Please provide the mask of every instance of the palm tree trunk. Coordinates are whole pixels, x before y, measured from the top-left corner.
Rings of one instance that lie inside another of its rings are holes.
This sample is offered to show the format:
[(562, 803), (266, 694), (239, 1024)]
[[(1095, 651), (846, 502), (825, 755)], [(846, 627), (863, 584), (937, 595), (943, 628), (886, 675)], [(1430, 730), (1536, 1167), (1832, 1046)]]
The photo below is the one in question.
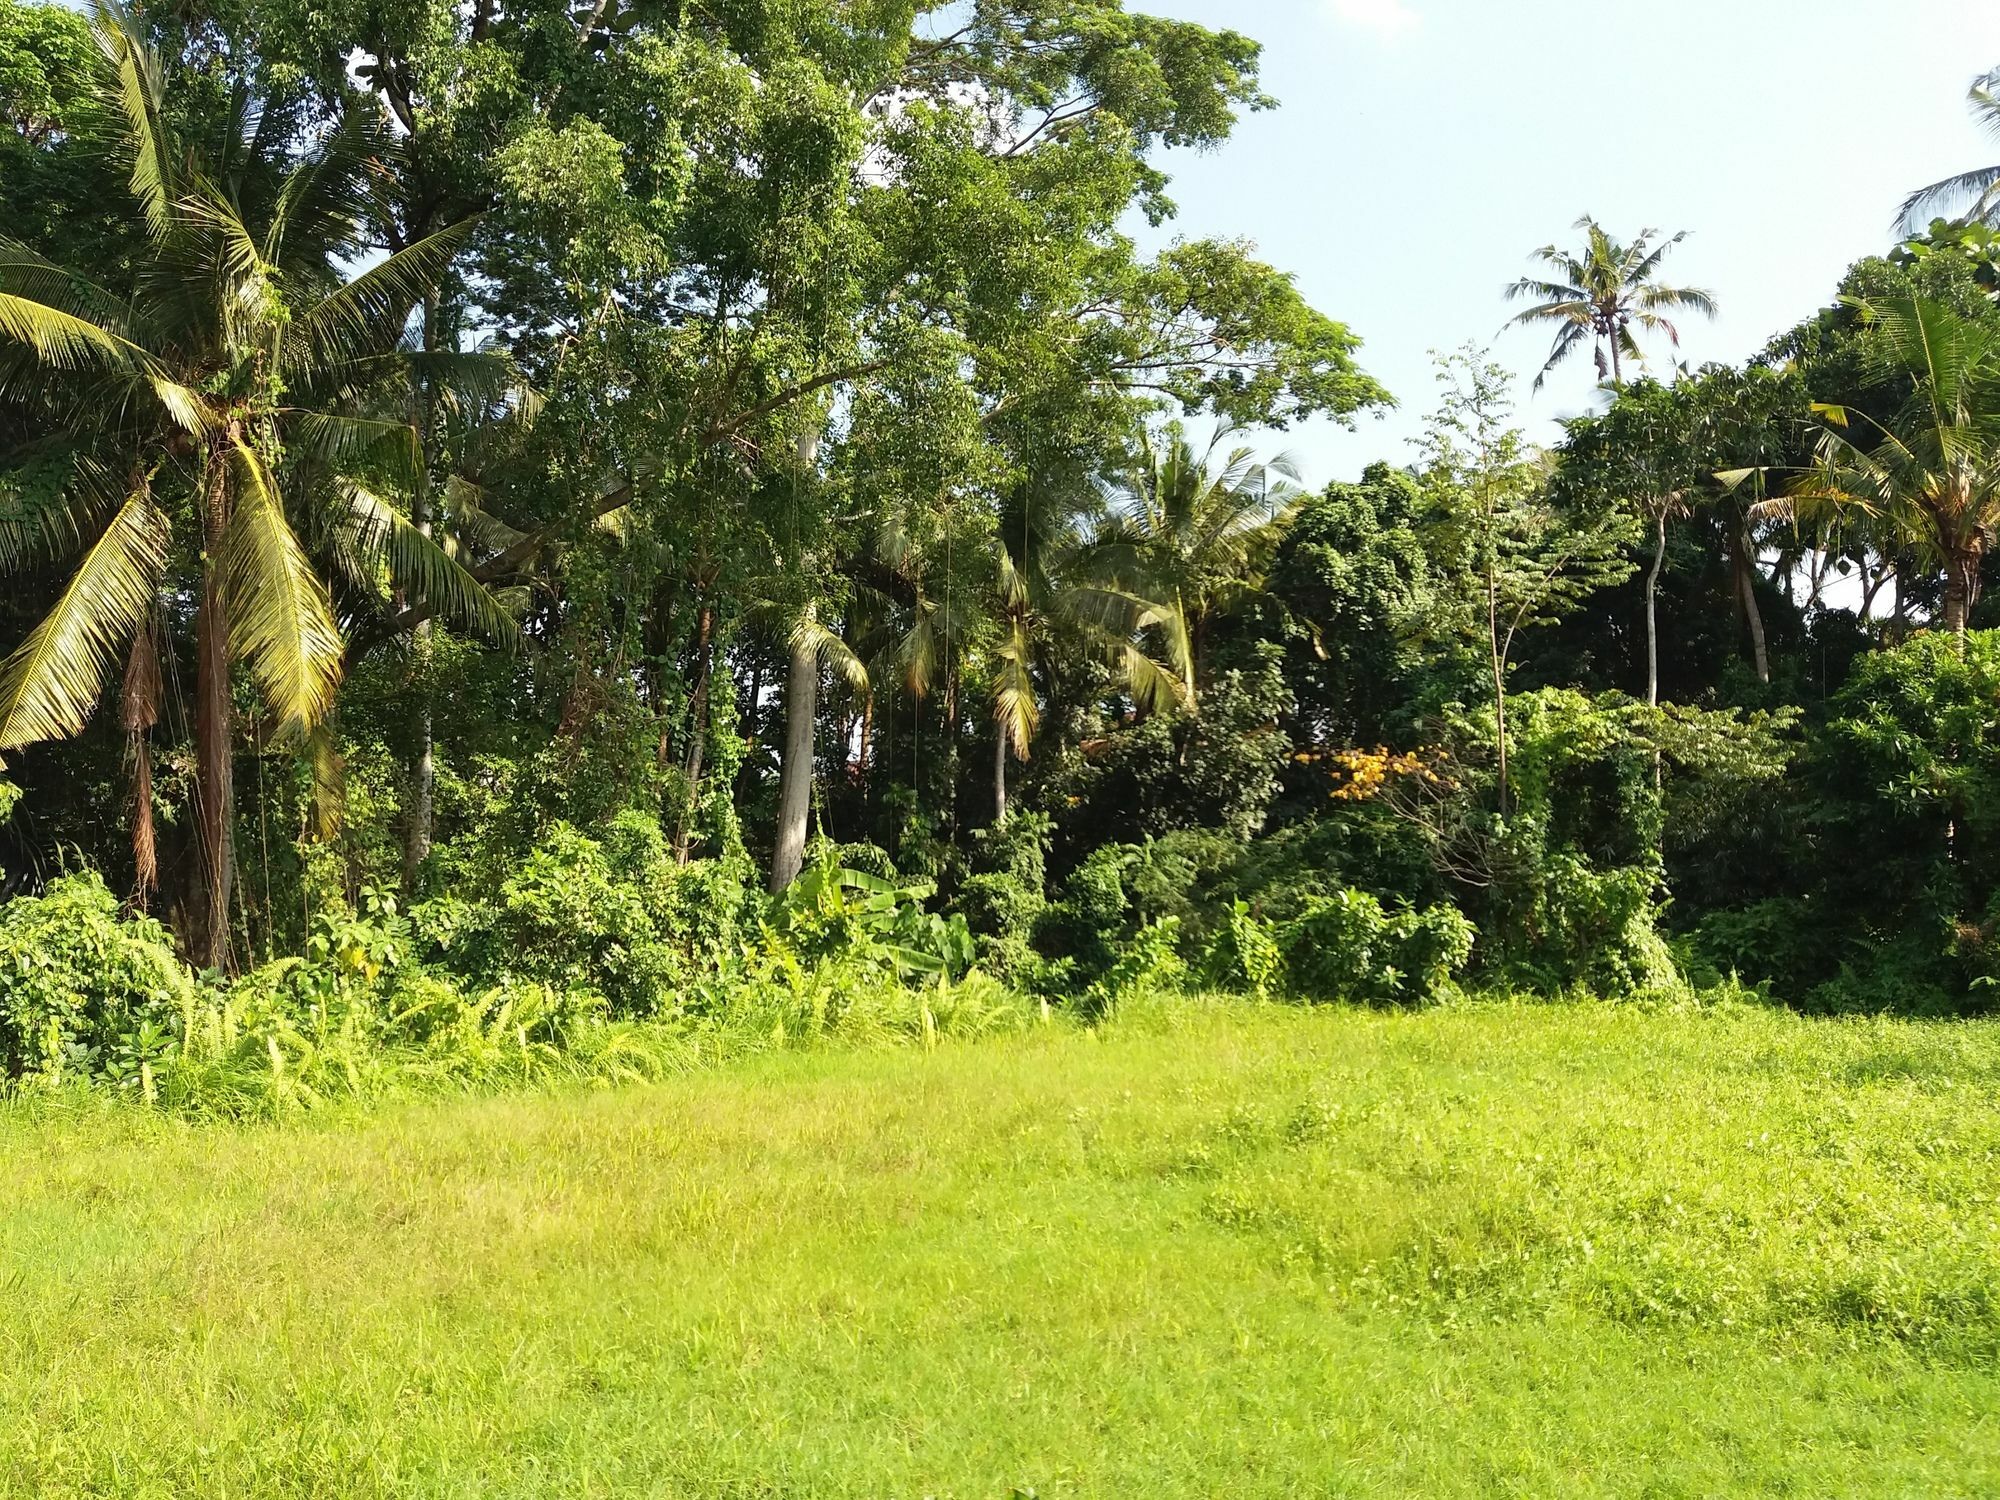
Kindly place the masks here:
[(1508, 814), (1510, 802), (1504, 673), (1505, 669), (1498, 618), (1498, 587), (1493, 563), (1489, 560), (1487, 567), (1487, 600), (1489, 608), (1489, 642), (1496, 715), (1496, 736), (1499, 810), (1503, 818)]
[(231, 962), (229, 908), (233, 879), (233, 770), (228, 607), (221, 572), (221, 546), (230, 508), (226, 458), (212, 456), (206, 480), (204, 531), (206, 551), (197, 621), (196, 763), (198, 918), (192, 954), (199, 968), (226, 969)]
[(1664, 563), (1667, 539), (1667, 512), (1663, 505), (1656, 514), (1656, 553), (1646, 582), (1645, 599), (1648, 671), (1647, 686), (1647, 700), (1650, 706), (1657, 706), (1659, 699), (1659, 669), (1657, 611), (1657, 589)]
[(1006, 774), (1008, 739), (1005, 727), (995, 722), (995, 748), (993, 772), (993, 786), (995, 802), (995, 826), (1005, 824), (1008, 814), (1008, 798)]
[(792, 641), (786, 699), (786, 731), (781, 770), (777, 826), (770, 880), (771, 893), (780, 893), (791, 885), (802, 869), (813, 778), (814, 737), (819, 681), (818, 651), (809, 640)]
[(1948, 562), (1943, 617), (1945, 628), (1953, 635), (1956, 649), (1962, 654), (1971, 610), (1977, 599), (1981, 558), (1976, 550), (1955, 553)]
[(152, 773), (148, 735), (157, 722), (161, 689), (159, 664), (150, 620), (143, 624), (134, 638), (127, 660), (121, 697), (121, 722), (127, 736), (128, 754), (131, 760), (133, 801), (131, 839), (134, 863), (133, 905), (144, 911), (158, 880), (156, 834), (152, 804)]
[[(431, 680), (432, 622), (427, 618), (414, 626), (412, 660), (417, 680), (416, 704), (413, 711), (409, 806), (406, 810), (403, 887), (406, 896), (413, 894), (418, 873), (430, 852), (433, 840), (435, 779), (433, 685)], [(411, 500), (411, 519), (415, 529), (427, 538), (432, 532), (430, 470), (435, 458), (435, 402), (427, 384), (419, 375), (414, 393), (418, 428), (419, 464)], [(423, 303), (423, 348), (428, 352), (436, 346), (439, 299), (432, 294)]]
[(713, 604), (704, 601), (698, 616), (696, 686), (689, 714), (689, 745), (684, 767), (687, 784), (687, 801), (675, 839), (676, 862), (683, 866), (689, 862), (693, 818), (699, 800), (708, 724), (708, 708), (712, 667)]

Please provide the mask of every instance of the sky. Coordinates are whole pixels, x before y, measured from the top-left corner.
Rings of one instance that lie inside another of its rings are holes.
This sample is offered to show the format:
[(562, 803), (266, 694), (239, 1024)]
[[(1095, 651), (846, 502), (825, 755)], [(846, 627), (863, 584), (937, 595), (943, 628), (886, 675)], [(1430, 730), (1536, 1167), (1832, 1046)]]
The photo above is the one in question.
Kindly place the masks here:
[[(1136, 0), (1140, 9), (1244, 32), (1265, 44), (1264, 83), (1281, 107), (1245, 118), (1227, 144), (1212, 153), (1171, 152), (1165, 162), (1181, 212), (1164, 235), (1247, 237), (1321, 309), (1362, 336), (1361, 362), (1402, 404), (1383, 419), (1362, 416), (1354, 433), (1322, 420), (1256, 439), (1259, 447), (1295, 453), (1311, 486), (1353, 477), (1376, 458), (1402, 462), (1436, 397), (1431, 352), (1478, 341), (1520, 376), (1517, 419), (1538, 442), (1556, 437), (1555, 419), (1588, 408), (1596, 379), (1587, 356), (1561, 368), (1535, 396), (1529, 382), (1547, 356), (1552, 330), (1500, 330), (1512, 311), (1501, 294), (1541, 245), (1581, 242), (1570, 226), (1588, 212), (1621, 240), (1649, 226), (1690, 236), (1667, 257), (1662, 279), (1713, 291), (1719, 316), (1683, 322), (1682, 357), (1694, 364), (1741, 360), (1830, 300), (1847, 265), (1893, 246), (1896, 208), (1914, 187), (2000, 159), (2000, 142), (1983, 136), (1964, 105), (1972, 77), (2000, 64), (2000, 0), (1193, 0)], [(1653, 366), (1662, 371), (1672, 350), (1659, 344)]]

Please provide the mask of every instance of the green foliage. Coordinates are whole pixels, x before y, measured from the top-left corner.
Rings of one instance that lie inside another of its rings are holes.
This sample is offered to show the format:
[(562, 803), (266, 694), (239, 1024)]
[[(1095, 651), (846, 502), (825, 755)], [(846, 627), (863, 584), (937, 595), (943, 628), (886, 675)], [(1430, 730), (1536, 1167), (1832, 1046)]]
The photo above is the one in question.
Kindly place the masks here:
[(96, 1079), (137, 1087), (142, 1063), (150, 1083), (151, 1066), (168, 1052), (175, 1028), (195, 992), (194, 980), (176, 958), (165, 930), (149, 917), (121, 915), (118, 902), (95, 873), (60, 876), (40, 897), (19, 897), (0, 905), (0, 1072), (11, 1078), (29, 1077), (49, 1085)]
[(1261, 1001), (1275, 998), (1284, 981), (1284, 953), (1272, 925), (1254, 914), (1248, 904), (1240, 899), (1232, 902), (1226, 919), (1204, 953), (1199, 972), (1204, 983), (1218, 989), (1244, 994)]
[(1040, 960), (1032, 948), (1033, 931), (1048, 906), (1046, 863), (1052, 826), (1045, 813), (1019, 813), (977, 835), (979, 862), (991, 866), (965, 879), (954, 905), (978, 943), (981, 964), (998, 977), (1030, 988)]
[[(268, 1103), (295, 1079), (316, 1099), (390, 1092), (406, 1063), (457, 1080), (614, 1075), (627, 1044), (647, 1077), (713, 1037), (924, 1036), (1037, 1000), (1099, 1011), (1192, 976), (1243, 993), (1416, 1003), (1458, 982), (1625, 995), (1733, 972), (1797, 1003), (1840, 1009), (1976, 1009), (1999, 981), (2000, 861), (1981, 812), (1981, 647), (1963, 681), (1911, 629), (1974, 622), (1994, 526), (1995, 240), (1989, 225), (1944, 223), (1848, 273), (1840, 301), (1747, 367), (1625, 381), (1624, 359), (1706, 295), (1661, 284), (1658, 236), (1541, 254), (1556, 280), (1518, 284), (1563, 356), (1595, 341), (1616, 390), (1544, 453), (1513, 425), (1506, 375), (1472, 347), (1440, 361), (1444, 395), (1417, 463), (1302, 496), (1292, 464), (1239, 434), (1384, 405), (1353, 334), (1238, 239), (1132, 239), (1131, 216), (1171, 217), (1162, 149), (1216, 147), (1264, 96), (1255, 41), (1108, 0), (973, 0), (947, 9), (823, 1), (581, 9), (257, 4), (123, 19), (0, 1), (0, 558), (20, 586), (0, 611), (0, 742), (27, 744), (3, 859), (26, 900), (55, 899), (47, 871), (87, 868), (170, 917), (181, 951), (226, 973), (173, 1022), (112, 1008), (91, 1069), (237, 1079)], [(818, 827), (804, 879), (770, 900), (760, 862)], [(31, 1018), (8, 1067), (42, 1070)], [(1642, 639), (1663, 703), (1637, 705)], [(197, 649), (218, 605), (226, 650)]]
[(727, 861), (676, 862), (656, 821), (631, 811), (610, 820), (604, 840), (592, 839), (564, 821), (554, 823), (486, 900), (447, 894), (422, 903), (413, 912), (418, 934), (436, 961), (487, 985), (515, 979), (604, 995), (619, 1016), (646, 1016), (674, 1006), (679, 989), (727, 960), (741, 944), (748, 899), (739, 868)]
[(1552, 690), (1516, 698), (1511, 732), (1516, 736), (1512, 811), (1492, 825), (1483, 857), (1494, 878), (1484, 901), (1476, 904), (1494, 965), (1511, 981), (1550, 991), (1578, 988), (1616, 994), (1671, 985), (1678, 976), (1656, 925), (1665, 894), (1658, 846), (1662, 825), (1660, 746), (1642, 706), (1614, 698), (1595, 703), (1579, 694)]
[(810, 963), (840, 961), (879, 975), (962, 977), (974, 961), (974, 943), (963, 914), (947, 916), (926, 912), (923, 904), (936, 890), (928, 881), (899, 886), (892, 878), (836, 864), (825, 858), (807, 869), (774, 903), (768, 931), (792, 956)]
[(1190, 972), (1180, 953), (1181, 936), (1178, 919), (1169, 917), (1145, 924), (1120, 949), (1104, 973), (1084, 989), (1079, 1002), (1083, 1014), (1093, 1018), (1112, 1017), (1123, 1003), (1137, 996), (1155, 996), (1181, 988)]
[(1416, 478), (1378, 463), (1356, 485), (1336, 484), (1302, 503), (1277, 548), (1264, 588), (1286, 613), (1285, 679), (1295, 695), (1295, 740), (1316, 747), (1376, 744), (1402, 738), (1423, 711), (1456, 695), (1478, 669), (1454, 640), (1444, 516)]
[[(1802, 759), (1802, 806), (1792, 829), (1792, 859), (1812, 872), (1800, 895), (1735, 918), (1724, 912), (1704, 921), (1700, 934), (1713, 961), (1752, 979), (1770, 980), (1791, 1000), (1844, 1011), (1984, 1009), (1999, 965), (1993, 941), (1996, 892), (2000, 892), (2000, 737), (1996, 737), (1992, 706), (2000, 694), (2000, 635), (1972, 631), (1959, 648), (1948, 635), (1928, 634), (1864, 658), (1830, 707), (1826, 724), (1810, 737)], [(1736, 933), (1750, 916), (1790, 918), (1794, 937), (1750, 952)]]
[(1108, 844), (1093, 850), (1062, 884), (1059, 894), (1036, 925), (1037, 944), (1058, 965), (1049, 977), (1053, 982), (1090, 981), (1107, 971), (1118, 958), (1119, 946), (1128, 927), (1129, 898), (1123, 879), (1135, 856), (1129, 846)]
[(1084, 850), (1108, 838), (1159, 837), (1177, 830), (1215, 829), (1244, 840), (1261, 830), (1278, 793), (1292, 747), (1279, 723), (1294, 702), (1281, 668), (1282, 648), (1264, 642), (1253, 648), (1251, 664), (1223, 672), (1204, 697), (1198, 713), (1174, 712), (1152, 715), (1072, 752), (1053, 768), (1043, 799), (1056, 819), (1062, 842), (1070, 850)]
[(1455, 992), (1455, 980), (1471, 959), (1476, 933), (1471, 922), (1450, 905), (1391, 912), (1365, 891), (1345, 890), (1309, 899), (1303, 911), (1276, 932), (1276, 946), (1283, 959), (1286, 986), (1292, 994), (1309, 1001), (1391, 1005), (1421, 1005), (1435, 1002)]

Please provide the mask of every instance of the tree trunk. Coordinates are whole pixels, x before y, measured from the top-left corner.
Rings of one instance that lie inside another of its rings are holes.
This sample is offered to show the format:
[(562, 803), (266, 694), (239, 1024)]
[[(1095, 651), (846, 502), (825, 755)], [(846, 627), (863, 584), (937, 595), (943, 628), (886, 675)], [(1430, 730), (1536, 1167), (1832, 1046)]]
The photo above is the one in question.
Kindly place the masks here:
[(413, 749), (403, 866), (403, 883), (406, 894), (413, 893), (418, 874), (431, 851), (434, 827), (435, 768), (434, 755), (434, 709), (428, 675), (431, 623), (426, 620), (415, 627), (414, 655), (418, 670), (424, 674), (413, 719)]
[(995, 729), (995, 751), (993, 771), (993, 786), (995, 802), (995, 826), (1005, 824), (1008, 814), (1008, 800), (1006, 774), (1008, 744), (1005, 728), (996, 722)]
[(1663, 506), (1656, 515), (1656, 552), (1646, 584), (1645, 599), (1648, 675), (1647, 682), (1647, 700), (1650, 706), (1657, 706), (1659, 699), (1659, 670), (1657, 616), (1657, 589), (1665, 558), (1668, 518)]
[(1977, 548), (1955, 553), (1948, 562), (1943, 617), (1944, 626), (1953, 636), (1957, 650), (1962, 654), (1970, 613), (1977, 601), (1981, 559)]
[[(429, 855), (433, 843), (435, 778), (433, 686), (430, 671), (432, 656), (432, 623), (427, 617), (413, 628), (412, 665), (417, 687), (412, 726), (412, 761), (409, 774), (410, 798), (406, 812), (403, 860), (403, 887), (406, 897), (413, 895), (419, 870)], [(419, 463), (411, 500), (411, 518), (415, 529), (426, 538), (432, 534), (431, 469), (435, 459), (435, 400), (427, 382), (417, 375), (413, 398), (418, 435)], [(436, 347), (439, 299), (433, 294), (423, 303), (423, 348), (427, 352)]]
[(197, 622), (196, 803), (197, 930), (190, 953), (199, 968), (227, 969), (231, 960), (229, 910), (233, 879), (233, 778), (228, 609), (222, 579), (221, 548), (230, 499), (225, 457), (214, 456), (206, 482), (204, 533), (206, 552)]
[(1186, 697), (1185, 705), (1190, 715), (1199, 711), (1198, 699), (1196, 622), (1190, 618), (1183, 596), (1177, 590), (1175, 604), (1180, 621), (1184, 654), (1183, 686)]
[(820, 671), (817, 652), (811, 643), (795, 641), (790, 648), (790, 663), (786, 699), (786, 729), (781, 771), (777, 826), (769, 888), (775, 895), (789, 887), (802, 870), (814, 771), (814, 736)]
[(1499, 807), (1503, 819), (1509, 813), (1510, 802), (1504, 673), (1505, 669), (1498, 618), (1498, 593), (1493, 564), (1489, 561), (1487, 569), (1487, 588), (1489, 611), (1489, 640), (1496, 713), (1496, 734)]
[(136, 633), (127, 660), (121, 697), (121, 721), (126, 734), (132, 773), (132, 819), (131, 840), (134, 863), (133, 905), (144, 911), (158, 880), (157, 844), (152, 804), (152, 781), (149, 734), (157, 722), (161, 692), (160, 670), (150, 619)]
[(1755, 572), (1752, 541), (1741, 524), (1731, 524), (1731, 566), (1736, 602), (1749, 633), (1755, 670), (1759, 681), (1768, 684), (1770, 680), (1770, 666), (1765, 629), (1755, 591)]
[(675, 839), (676, 862), (684, 866), (689, 862), (693, 819), (699, 797), (708, 725), (708, 708), (712, 667), (713, 606), (705, 601), (698, 615), (696, 686), (689, 713), (689, 745), (684, 767), (688, 787), (687, 801)]

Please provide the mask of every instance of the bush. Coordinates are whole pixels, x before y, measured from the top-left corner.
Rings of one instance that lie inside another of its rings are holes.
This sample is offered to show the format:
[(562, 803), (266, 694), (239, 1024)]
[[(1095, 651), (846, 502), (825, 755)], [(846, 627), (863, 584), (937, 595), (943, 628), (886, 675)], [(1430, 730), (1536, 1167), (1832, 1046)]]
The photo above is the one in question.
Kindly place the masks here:
[(842, 961), (883, 978), (922, 975), (962, 976), (971, 966), (975, 950), (963, 915), (941, 916), (923, 909), (934, 888), (927, 881), (903, 886), (886, 877), (831, 863), (832, 846), (822, 849), (822, 862), (809, 868), (776, 900), (767, 933), (792, 956), (812, 962)]
[(1035, 927), (1035, 944), (1042, 954), (1053, 961), (1043, 976), (1055, 988), (1077, 983), (1087, 984), (1105, 975), (1118, 960), (1130, 905), (1124, 882), (1125, 872), (1133, 862), (1135, 851), (1127, 845), (1107, 845), (1095, 850), (1064, 882), (1059, 900), (1052, 902)]
[(1292, 710), (1293, 700), (1281, 668), (1283, 649), (1266, 642), (1250, 646), (1251, 664), (1221, 673), (1203, 697), (1198, 714), (1182, 711), (1154, 714), (1136, 723), (1119, 724), (1092, 745), (1069, 752), (1052, 767), (1050, 783), (1037, 791), (1043, 805), (1056, 811), (1062, 847), (1070, 857), (1103, 844), (1107, 838), (1164, 835), (1175, 830), (1216, 829), (1237, 840), (1247, 840), (1264, 826), (1293, 747), (1278, 723)]
[(1119, 952), (1103, 976), (1088, 986), (1082, 994), (1082, 1011), (1092, 1019), (1107, 1017), (1126, 999), (1143, 994), (1155, 994), (1180, 988), (1189, 972), (1179, 953), (1180, 929), (1178, 919), (1170, 917), (1145, 925)]
[(1947, 635), (1925, 634), (1861, 659), (1806, 748), (1802, 781), (1810, 816), (1799, 818), (1790, 860), (1808, 883), (1799, 909), (1808, 941), (1777, 947), (1743, 977), (1772, 980), (1787, 997), (1818, 1009), (1931, 1013), (1984, 1008), (2000, 966), (2000, 750), (2000, 632), (1977, 631), (1959, 646)]
[(1273, 925), (1252, 913), (1247, 903), (1237, 899), (1204, 954), (1201, 970), (1204, 981), (1215, 988), (1246, 994), (1260, 1000), (1270, 999), (1283, 987), (1285, 959)]
[(0, 905), (0, 1065), (9, 1076), (33, 1075), (46, 1080), (103, 1079), (149, 1087), (154, 1064), (169, 1053), (195, 989), (193, 978), (178, 960), (162, 925), (143, 915), (121, 916), (118, 901), (94, 872), (58, 878), (41, 897), (22, 897)]
[(677, 864), (655, 819), (628, 811), (609, 820), (601, 842), (566, 823), (554, 823), (490, 899), (469, 901), (450, 894), (424, 903), (413, 912), (418, 932), (435, 960), (480, 985), (524, 980), (562, 990), (581, 989), (605, 995), (618, 1016), (644, 1016), (671, 1008), (679, 991), (732, 957), (742, 945), (742, 914), (749, 899), (743, 871), (728, 859)]
[(1474, 925), (1454, 907), (1443, 905), (1391, 913), (1366, 892), (1347, 890), (1312, 899), (1302, 913), (1278, 930), (1276, 941), (1283, 958), (1286, 984), (1291, 994), (1310, 1001), (1343, 1001), (1380, 1005), (1416, 1005), (1443, 999), (1470, 960), (1476, 936)]
[(1028, 812), (1015, 814), (1005, 822), (976, 834), (979, 863), (986, 867), (963, 881), (955, 907), (978, 942), (981, 965), (1002, 980), (1030, 986), (1041, 971), (1041, 960), (1032, 947), (1033, 933), (1048, 907), (1046, 888), (1046, 860), (1052, 828), (1046, 815)]

